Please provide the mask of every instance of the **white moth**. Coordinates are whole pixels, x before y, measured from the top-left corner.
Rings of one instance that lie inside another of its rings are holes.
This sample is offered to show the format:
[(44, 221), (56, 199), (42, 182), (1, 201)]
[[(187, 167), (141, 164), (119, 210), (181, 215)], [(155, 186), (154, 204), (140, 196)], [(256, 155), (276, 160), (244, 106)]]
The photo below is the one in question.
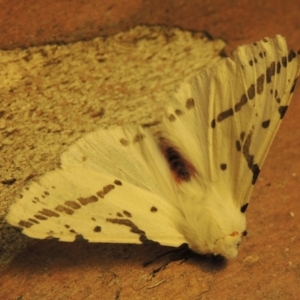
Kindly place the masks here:
[(38, 239), (55, 238), (64, 241), (86, 240), (90, 242), (125, 243), (157, 243), (170, 246), (179, 246), (185, 243), (195, 252), (217, 254), (232, 258), (236, 256), (241, 238), (246, 229), (245, 213), (254, 185), (271, 144), (289, 104), (299, 72), (299, 53), (287, 50), (285, 39), (279, 35), (272, 39), (267, 38), (249, 45), (239, 47), (232, 59), (226, 58), (212, 67), (202, 69), (198, 75), (180, 86), (169, 104), (159, 137), (153, 136), (150, 131), (139, 126), (116, 127), (108, 130), (100, 129), (85, 136), (73, 144), (61, 157), (61, 167), (44, 175), (24, 189), (21, 197), (11, 205), (7, 218), (9, 223), (22, 229), (24, 234)]

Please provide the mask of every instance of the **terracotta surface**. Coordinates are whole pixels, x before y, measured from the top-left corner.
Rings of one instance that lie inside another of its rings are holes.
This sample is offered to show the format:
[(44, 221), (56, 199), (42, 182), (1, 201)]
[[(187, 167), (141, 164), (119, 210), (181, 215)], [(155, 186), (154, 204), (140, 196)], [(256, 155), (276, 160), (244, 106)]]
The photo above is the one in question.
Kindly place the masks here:
[[(163, 253), (167, 249), (156, 246), (149, 246), (70, 244), (40, 241), (33, 242), (18, 256), (16, 260), (1, 270), (0, 285), (0, 299), (168, 299), (298, 299), (300, 288), (300, 255), (299, 220), (300, 214), (299, 189), (300, 164), (299, 153), (300, 130), (298, 126), (300, 110), (300, 91), (299, 86), (295, 93), (293, 101), (270, 152), (253, 195), (247, 214), (249, 235), (244, 239), (237, 259), (226, 263), (199, 256), (191, 257), (186, 261), (171, 262), (166, 268), (153, 274), (153, 270), (168, 262), (169, 257), (165, 257), (144, 268), (143, 263), (156, 257), (158, 253)], [(241, 44), (279, 33), (286, 37), (290, 46), (296, 49), (300, 48), (300, 8), (299, 1), (270, 1), (266, 3), (261, 1), (163, 1), (106, 1), (106, 5), (93, 1), (0, 1), (0, 48), (5, 49), (50, 43), (76, 41), (90, 38), (104, 34), (112, 34), (140, 24), (162, 24), (172, 26), (179, 26), (185, 29), (209, 32), (212, 36), (222, 38), (229, 44), (228, 52)]]

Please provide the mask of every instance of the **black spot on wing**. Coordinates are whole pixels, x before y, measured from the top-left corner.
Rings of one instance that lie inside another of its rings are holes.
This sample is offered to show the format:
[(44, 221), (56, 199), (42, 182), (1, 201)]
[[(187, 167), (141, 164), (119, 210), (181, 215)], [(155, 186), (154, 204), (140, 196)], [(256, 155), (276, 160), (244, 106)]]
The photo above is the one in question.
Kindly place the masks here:
[(286, 69), (287, 65), (287, 57), (285, 56), (283, 57), (282, 58), (282, 64)]
[(269, 127), (270, 123), (270, 119), (266, 120), (262, 122), (262, 127), (266, 129), (267, 128)]
[(18, 224), (20, 226), (25, 228), (29, 228), (33, 225), (35, 224), (32, 223), (27, 221), (21, 220), (20, 220)]
[(264, 88), (265, 75), (263, 73), (262, 75), (258, 77), (257, 82), (257, 94), (261, 94), (263, 92)]
[(43, 210), (37, 212), (48, 217), (59, 217), (59, 214), (54, 211), (47, 209), (44, 208)]
[(55, 210), (59, 212), (69, 214), (67, 215), (72, 215), (74, 212), (75, 211), (71, 209), (62, 205), (59, 205), (55, 207)]
[(129, 141), (124, 138), (122, 138), (118, 141), (120, 141), (121, 145), (126, 146), (130, 145), (129, 144)]
[(269, 83), (272, 81), (272, 76), (276, 75), (275, 74), (275, 62), (272, 62), (270, 66), (270, 67), (267, 68), (266, 75), (266, 82)]
[(292, 50), (291, 50), (288, 55), (288, 62), (290, 62), (296, 57), (296, 53)]
[(288, 106), (280, 106), (278, 109), (278, 111), (280, 115), (280, 118), (281, 120), (284, 116), (288, 108)]
[(246, 134), (243, 130), (240, 135), (241, 142), (242, 140), (243, 142)]
[(129, 212), (125, 210), (123, 210), (123, 214), (127, 217), (130, 217), (131, 219), (132, 215), (130, 212)]
[(242, 106), (246, 104), (248, 100), (247, 96), (245, 95), (247, 94), (243, 94), (241, 97), (239, 102), (235, 104), (235, 108), (234, 106), (235, 112), (239, 112), (237, 111), (241, 110)]
[(253, 186), (256, 182), (260, 172), (260, 168), (259, 168), (258, 164), (254, 164), (251, 169), (253, 174), (252, 181)]
[(85, 205), (84, 206), (94, 202), (97, 202), (98, 201), (98, 197), (97, 197), (93, 195), (92, 196), (86, 197), (81, 197), (77, 199), (80, 203), (81, 205)]
[(131, 220), (125, 219), (117, 219), (107, 218), (106, 221), (111, 223), (114, 224), (122, 225), (126, 226), (130, 228), (130, 232), (134, 233), (139, 235), (139, 239), (142, 244), (159, 244), (159, 243), (148, 239), (145, 232), (137, 227)]
[(234, 112), (232, 108), (231, 108), (229, 109), (228, 109), (220, 113), (217, 118), (217, 122), (221, 122), (228, 118), (228, 117), (233, 116)]
[(242, 147), (242, 152), (245, 159), (247, 163), (248, 167), (252, 172), (252, 184), (254, 185), (257, 179), (260, 172), (260, 169), (258, 165), (254, 163), (254, 155), (250, 154), (250, 147), (252, 139), (252, 132), (251, 132), (247, 135)]
[(35, 218), (42, 221), (49, 219), (41, 215), (36, 215), (38, 214), (34, 215)]
[(244, 204), (240, 209), (240, 211), (243, 213), (245, 213), (246, 209), (247, 211), (248, 203)]
[(252, 83), (248, 89), (247, 93), (248, 97), (250, 100), (254, 99), (255, 95), (255, 85), (253, 84)]
[(173, 114), (169, 114), (168, 118), (170, 122), (174, 122), (176, 119), (175, 115)]
[(214, 128), (215, 128), (216, 124), (216, 120), (214, 118), (211, 123), (211, 127)]
[(295, 89), (296, 84), (298, 79), (298, 76), (294, 81), (292, 87), (290, 91), (290, 93), (293, 93)]
[(95, 226), (93, 231), (96, 232), (101, 232), (101, 230), (102, 230), (100, 226)]
[(239, 140), (237, 140), (236, 143), (236, 147), (237, 151), (241, 151), (241, 144)]
[(29, 221), (33, 223), (38, 224), (40, 223), (35, 219), (31, 218), (28, 218), (28, 222)]
[(137, 133), (134, 138), (133, 141), (133, 143), (137, 143), (143, 141), (143, 139), (147, 136), (143, 135), (145, 134)]
[(153, 205), (150, 209), (151, 212), (157, 212), (159, 210), (155, 207)]
[(192, 98), (188, 98), (186, 101), (186, 107), (187, 109), (191, 109), (195, 107), (195, 100)]
[(175, 113), (177, 116), (181, 116), (183, 113), (180, 109), (176, 109), (175, 112)]
[(281, 64), (278, 60), (277, 64), (276, 73), (279, 74), (280, 74), (281, 70)]
[(103, 190), (101, 190), (96, 193), (100, 198), (104, 198), (105, 196), (106, 195), (116, 187), (112, 184), (109, 184), (105, 186), (101, 189)]
[(225, 171), (227, 168), (227, 164), (223, 163), (220, 165), (221, 170)]
[(72, 208), (72, 209), (76, 209), (75, 210), (80, 208), (81, 207), (77, 202), (68, 200), (69, 201), (65, 201), (64, 204)]

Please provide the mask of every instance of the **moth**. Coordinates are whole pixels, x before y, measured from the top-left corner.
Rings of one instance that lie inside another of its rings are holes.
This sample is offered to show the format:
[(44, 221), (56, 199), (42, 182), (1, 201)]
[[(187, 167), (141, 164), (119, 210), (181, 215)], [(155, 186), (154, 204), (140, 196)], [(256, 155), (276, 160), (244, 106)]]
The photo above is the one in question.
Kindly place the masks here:
[(236, 258), (242, 237), (246, 232), (246, 221), (245, 214), (253, 188), (272, 142), (291, 99), (299, 72), (299, 52), (288, 51), (285, 39), (278, 35), (273, 39), (265, 38), (260, 41), (239, 47), (231, 58), (226, 58), (209, 68), (203, 68), (198, 75), (180, 85), (170, 101), (158, 135), (153, 135), (149, 129), (132, 125), (97, 130), (76, 141), (61, 157), (61, 167), (47, 173), (24, 189), (21, 195), (11, 206), (6, 218), (11, 225), (21, 228), (23, 233), (29, 237), (41, 239), (55, 238), (61, 241), (70, 242), (80, 240), (91, 242), (120, 243), (155, 243), (175, 247), (185, 244), (196, 253), (221, 255), (227, 258)]

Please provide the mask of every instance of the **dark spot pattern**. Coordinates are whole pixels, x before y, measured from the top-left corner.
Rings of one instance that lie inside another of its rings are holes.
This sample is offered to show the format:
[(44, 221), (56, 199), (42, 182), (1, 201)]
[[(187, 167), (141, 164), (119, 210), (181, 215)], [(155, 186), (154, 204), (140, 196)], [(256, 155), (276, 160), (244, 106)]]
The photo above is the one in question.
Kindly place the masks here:
[(170, 122), (174, 122), (176, 119), (175, 115), (174, 114), (170, 114), (168, 117), (168, 118)]
[(128, 146), (129, 145), (129, 141), (124, 138), (122, 138), (119, 140), (122, 145), (124, 146)]
[(240, 137), (241, 141), (245, 141), (244, 140), (246, 134), (243, 130), (243, 132), (241, 132)]
[(119, 212), (118, 211), (116, 215), (119, 217), (123, 217), (123, 215)]
[(189, 110), (194, 108), (195, 106), (195, 100), (192, 98), (188, 98), (186, 101), (186, 108)]
[(123, 210), (123, 214), (127, 217), (131, 218), (132, 216), (133, 215), (129, 212), (125, 210)]
[(93, 195), (91, 196), (83, 198), (85, 197), (81, 197), (77, 199), (81, 204), (81, 205), (85, 205), (84, 206), (94, 202), (97, 202), (98, 200), (99, 199), (95, 196)]
[(248, 203), (244, 204), (240, 209), (240, 211), (243, 213), (245, 213), (246, 209), (247, 211)]
[(288, 106), (280, 106), (278, 109), (278, 111), (280, 115), (280, 118), (281, 120), (284, 116), (288, 108)]
[(241, 97), (239, 102), (235, 104), (235, 112), (237, 112), (241, 110), (242, 106), (246, 104), (248, 100), (247, 96), (246, 96), (244, 93)]
[(155, 207), (153, 205), (150, 209), (151, 212), (157, 212), (159, 210)]
[(71, 215), (75, 212), (69, 208), (66, 207), (62, 205), (58, 205), (55, 209), (56, 211), (65, 213), (69, 215)]
[(242, 232), (242, 236), (247, 236), (248, 233), (247, 230), (245, 230)]
[(34, 215), (35, 218), (39, 220), (43, 220), (41, 221), (46, 220), (47, 220), (47, 218), (41, 215)]
[(268, 120), (266, 120), (262, 122), (262, 128), (264, 128), (265, 129), (269, 127), (270, 123), (270, 119)]
[(228, 117), (233, 116), (234, 113), (232, 108), (229, 109), (224, 111), (220, 113), (219, 114), (217, 118), (217, 122), (221, 122), (228, 118)]
[(227, 168), (227, 164), (223, 163), (220, 165), (221, 170), (225, 171)]
[(279, 74), (280, 74), (281, 70), (281, 64), (278, 60), (277, 64), (276, 73)]
[(134, 143), (137, 143), (143, 141), (143, 140), (146, 136), (143, 134), (137, 133), (139, 134), (136, 134), (133, 140)]
[(183, 113), (180, 109), (176, 109), (175, 112), (175, 113), (177, 116), (181, 116)]
[(102, 190), (97, 192), (96, 194), (101, 198), (104, 198), (105, 195), (109, 193), (109, 192), (115, 188), (116, 187), (112, 184), (110, 184), (105, 186), (104, 186)]
[(18, 223), (21, 227), (28, 228), (29, 228), (33, 225), (35, 225), (33, 223), (26, 221), (22, 220)]
[(254, 164), (251, 169), (251, 170), (253, 174), (252, 180), (252, 184), (253, 186), (256, 182), (260, 172), (260, 168), (259, 168), (258, 164)]
[(236, 143), (236, 149), (237, 151), (241, 151), (241, 144), (239, 140), (237, 140)]
[(255, 95), (255, 85), (253, 84), (252, 83), (248, 89), (247, 93), (248, 97), (250, 100), (254, 99)]
[(94, 228), (94, 232), (101, 232), (101, 230), (102, 230), (100, 226), (95, 226)]
[(282, 64), (286, 69), (287, 65), (287, 57), (285, 56), (286, 57), (282, 57)]
[(266, 73), (266, 81), (267, 83), (271, 83), (272, 80), (272, 76), (276, 75), (275, 74), (275, 62), (272, 62), (270, 66), (270, 67), (267, 68)]
[(51, 210), (47, 209), (44, 208), (42, 211), (39, 211), (37, 212), (48, 217), (59, 217), (59, 214)]
[(243, 145), (242, 146), (241, 141), (237, 140), (236, 143), (236, 147), (237, 151), (242, 151), (244, 157), (247, 163), (248, 167), (252, 172), (252, 184), (254, 185), (257, 179), (260, 172), (260, 169), (258, 165), (254, 163), (254, 155), (250, 154), (250, 148), (252, 137), (252, 132), (250, 132), (245, 138), (245, 134), (243, 131), (240, 136), (243, 143)]
[(260, 95), (263, 91), (264, 89), (265, 75), (263, 74), (257, 78), (257, 94)]
[(114, 183), (115, 184), (121, 186), (122, 184), (123, 183), (119, 180), (115, 180)]
[(30, 218), (28, 218), (29, 221), (36, 224), (40, 224), (39, 223), (36, 219)]
[(295, 88), (298, 78), (298, 76), (294, 81), (292, 87), (290, 91), (290, 95), (291, 94), (294, 92)]
[(290, 62), (296, 57), (296, 53), (292, 50), (291, 50), (288, 55), (288, 62)]
[(75, 210), (80, 208), (81, 207), (77, 202), (73, 201), (65, 201), (65, 203), (64, 204), (72, 208), (72, 209), (76, 209)]
[(214, 128), (215, 128), (216, 124), (216, 120), (214, 118), (211, 123), (211, 127)]
[(107, 218), (106, 221), (111, 223), (114, 224), (122, 225), (126, 226), (130, 228), (130, 232), (134, 233), (139, 235), (139, 239), (142, 244), (159, 244), (159, 243), (148, 239), (145, 232), (137, 227), (131, 220), (125, 219), (117, 219)]

